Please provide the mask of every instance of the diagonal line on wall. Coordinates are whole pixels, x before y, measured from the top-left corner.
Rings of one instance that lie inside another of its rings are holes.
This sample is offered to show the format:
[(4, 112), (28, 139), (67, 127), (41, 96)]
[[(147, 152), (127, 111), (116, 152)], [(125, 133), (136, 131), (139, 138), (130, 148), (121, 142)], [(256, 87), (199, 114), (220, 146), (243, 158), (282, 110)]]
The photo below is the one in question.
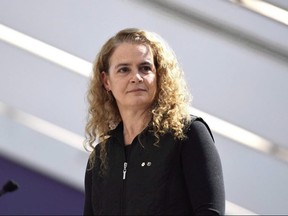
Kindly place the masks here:
[(277, 61), (281, 61), (282, 64), (288, 65), (288, 50), (280, 46), (270, 42), (266, 41), (261, 38), (238, 29), (237, 28), (227, 24), (222, 21), (218, 21), (214, 18), (209, 17), (202, 14), (198, 11), (180, 5), (175, 2), (171, 1), (153, 0), (139, 0), (135, 1), (148, 6), (150, 6), (159, 11), (167, 13), (189, 24), (196, 25), (207, 31), (215, 33), (223, 37), (230, 39), (231, 41), (239, 43), (241, 45), (267, 55)]
[[(25, 50), (65, 68), (71, 71), (89, 78), (92, 67), (91, 63), (52, 46), (19, 32), (0, 24), (0, 39), (10, 44), (18, 47)], [(265, 139), (260, 136), (242, 128), (236, 126), (230, 123), (223, 120), (217, 118), (194, 108), (192, 110), (194, 114), (198, 113), (205, 118), (209, 119), (209, 123), (212, 130), (220, 135), (235, 141), (243, 145), (258, 151), (272, 156), (285, 162), (288, 162), (288, 149)], [(9, 105), (4, 105), (0, 103), (0, 113), (2, 108)], [(15, 110), (13, 111), (19, 114), (21, 111), (17, 112)], [(228, 127), (229, 133), (226, 132)], [(34, 46), (38, 46), (36, 50)], [(45, 133), (45, 129), (41, 132)], [(75, 63), (78, 63), (76, 68)], [(40, 46), (43, 49), (39, 49)], [(47, 52), (51, 54), (47, 55)], [(244, 136), (247, 139), (243, 139)]]

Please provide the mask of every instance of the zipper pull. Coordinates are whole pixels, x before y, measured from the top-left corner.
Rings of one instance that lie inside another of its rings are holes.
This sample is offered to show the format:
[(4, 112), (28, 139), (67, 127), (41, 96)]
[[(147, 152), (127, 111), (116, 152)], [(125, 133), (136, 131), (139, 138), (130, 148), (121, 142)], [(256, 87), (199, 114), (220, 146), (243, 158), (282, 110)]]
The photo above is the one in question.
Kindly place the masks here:
[(124, 162), (123, 175), (123, 180), (127, 179), (126, 178), (127, 167), (128, 163), (126, 162)]

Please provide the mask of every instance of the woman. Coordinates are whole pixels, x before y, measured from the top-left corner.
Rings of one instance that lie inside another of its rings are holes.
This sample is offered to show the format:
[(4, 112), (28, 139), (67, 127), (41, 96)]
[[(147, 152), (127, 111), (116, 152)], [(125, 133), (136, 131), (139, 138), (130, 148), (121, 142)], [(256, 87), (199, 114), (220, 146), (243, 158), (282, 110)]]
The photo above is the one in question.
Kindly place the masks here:
[[(202, 119), (189, 114), (190, 96), (185, 83), (182, 72), (173, 52), (163, 40), (154, 33), (132, 28), (122, 30), (104, 44), (98, 55), (94, 64), (93, 73), (88, 94), (89, 110), (89, 116), (86, 128), (87, 139), (86, 144), (94, 149), (88, 161), (85, 179), (85, 198), (84, 215), (198, 215), (202, 214), (211, 215), (220, 215), (224, 214), (225, 203), (222, 171), (220, 159), (216, 149), (210, 129)], [(94, 146), (97, 137), (101, 143)]]

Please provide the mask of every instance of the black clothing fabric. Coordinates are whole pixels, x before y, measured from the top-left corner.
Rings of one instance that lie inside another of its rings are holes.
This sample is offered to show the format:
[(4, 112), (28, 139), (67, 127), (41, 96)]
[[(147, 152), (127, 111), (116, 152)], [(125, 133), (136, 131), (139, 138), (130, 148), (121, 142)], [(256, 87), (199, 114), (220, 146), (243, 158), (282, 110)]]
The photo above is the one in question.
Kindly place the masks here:
[[(107, 142), (108, 169), (106, 175), (99, 175), (99, 158), (97, 152), (94, 166), (91, 170), (88, 163), (85, 178), (85, 196), (84, 215), (224, 215), (225, 211), (225, 198), (222, 169), (220, 158), (215, 146), (212, 134), (207, 124), (200, 118), (196, 118), (187, 128), (187, 139), (182, 141), (176, 140), (169, 133), (162, 136), (157, 146), (155, 146), (155, 138), (148, 128), (135, 138), (130, 146), (126, 157), (124, 144), (123, 131), (123, 126), (121, 122), (115, 130), (111, 131), (111, 136)], [(96, 153), (99, 148), (97, 144)]]

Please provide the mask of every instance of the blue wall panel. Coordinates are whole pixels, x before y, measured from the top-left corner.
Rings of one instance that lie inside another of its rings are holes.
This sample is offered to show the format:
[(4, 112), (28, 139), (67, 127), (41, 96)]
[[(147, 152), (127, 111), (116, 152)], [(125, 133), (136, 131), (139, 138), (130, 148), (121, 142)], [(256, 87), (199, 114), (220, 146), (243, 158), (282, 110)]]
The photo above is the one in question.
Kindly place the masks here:
[(21, 214), (30, 215), (34, 214), (39, 215), (49, 215), (53, 214), (62, 215), (81, 215), (84, 201), (84, 193), (44, 175), (38, 173), (9, 160), (9, 159), (0, 156), (0, 186), (4, 185), (8, 179), (12, 179), (19, 184), (19, 189), (14, 192), (5, 194), (0, 197), (0, 215), (12, 215)]

